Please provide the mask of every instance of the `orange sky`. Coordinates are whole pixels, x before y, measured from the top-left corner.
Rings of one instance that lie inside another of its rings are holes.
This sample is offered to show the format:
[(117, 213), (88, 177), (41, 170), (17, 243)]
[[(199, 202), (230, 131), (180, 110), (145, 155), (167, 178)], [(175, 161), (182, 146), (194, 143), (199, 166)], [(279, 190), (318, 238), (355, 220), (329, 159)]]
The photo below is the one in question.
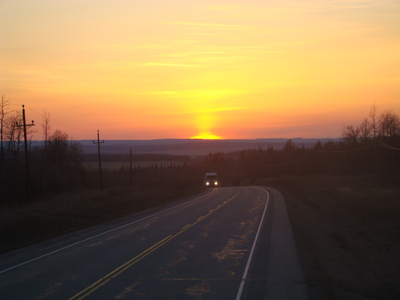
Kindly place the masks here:
[[(400, 1), (334, 0), (319, 1), (315, 0), (228, 0), (213, 1), (167, 0), (152, 1), (38, 0), (33, 1), (1, 0), (0, 8), (0, 93), (11, 99), (14, 109), (20, 109), (23, 103), (27, 108), (27, 117), (40, 125), (44, 109), (51, 114), (52, 128), (66, 131), (73, 139), (94, 139), (99, 128), (103, 139), (136, 139), (214, 137), (233, 139), (238, 138), (305, 137), (339, 137), (343, 124), (356, 124), (366, 117), (372, 104), (376, 103), (379, 113), (389, 109), (400, 115)], [(41, 139), (40, 126), (38, 126), (35, 138)]]

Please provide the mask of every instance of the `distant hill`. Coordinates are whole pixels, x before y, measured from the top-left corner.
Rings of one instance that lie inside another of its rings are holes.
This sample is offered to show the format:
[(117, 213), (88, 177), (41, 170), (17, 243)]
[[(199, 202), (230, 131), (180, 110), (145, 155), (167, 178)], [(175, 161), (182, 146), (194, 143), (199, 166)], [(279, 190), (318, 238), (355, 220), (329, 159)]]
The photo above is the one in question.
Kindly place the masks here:
[[(172, 154), (175, 155), (203, 155), (208, 153), (237, 151), (256, 148), (260, 147), (266, 149), (271, 146), (278, 150), (283, 148), (288, 139), (282, 138), (269, 139), (215, 140), (180, 139), (167, 139), (145, 140), (107, 140), (101, 144), (101, 153), (108, 154), (128, 153), (131, 148), (134, 154), (147, 153)], [(294, 138), (292, 140), (296, 146), (309, 148), (314, 147), (318, 140), (323, 144), (329, 140), (336, 142), (340, 139), (312, 139)], [(85, 153), (97, 153), (97, 145), (91, 140), (81, 140), (77, 141), (81, 144)]]

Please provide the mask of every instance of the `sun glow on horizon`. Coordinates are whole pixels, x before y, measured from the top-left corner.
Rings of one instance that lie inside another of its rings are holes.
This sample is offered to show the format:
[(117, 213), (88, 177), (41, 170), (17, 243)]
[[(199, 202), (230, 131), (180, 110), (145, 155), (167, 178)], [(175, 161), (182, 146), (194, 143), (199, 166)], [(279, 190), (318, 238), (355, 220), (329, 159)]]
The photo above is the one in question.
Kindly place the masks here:
[[(2, 0), (0, 12), (0, 94), (15, 103), (22, 103), (36, 111), (48, 110), (55, 122), (68, 125), (63, 129), (86, 128), (69, 133), (77, 139), (92, 139), (98, 128), (110, 138), (131, 139), (174, 138), (215, 139), (281, 137), (289, 138), (301, 135), (305, 138), (339, 137), (342, 124), (356, 123), (366, 116), (371, 105), (375, 103), (380, 113), (389, 109), (400, 115), (399, 85), (400, 47), (400, 6), (398, 0), (371, 0), (325, 1), (305, 0), (269, 1), (237, 0), (233, 5), (221, 0), (187, 1), (175, 0), (138, 1), (86, 0), (76, 1), (60, 0), (54, 1)], [(39, 130), (34, 139), (42, 138)]]
[(209, 140), (215, 140), (222, 139), (222, 137), (215, 135), (211, 133), (201, 133), (196, 136), (190, 138), (192, 139), (196, 139)]

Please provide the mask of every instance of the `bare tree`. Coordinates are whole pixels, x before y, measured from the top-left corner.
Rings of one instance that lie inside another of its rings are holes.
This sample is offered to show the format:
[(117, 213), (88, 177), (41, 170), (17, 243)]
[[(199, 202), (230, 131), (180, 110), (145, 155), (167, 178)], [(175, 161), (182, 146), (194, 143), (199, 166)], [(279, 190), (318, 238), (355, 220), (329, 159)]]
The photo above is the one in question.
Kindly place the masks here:
[(5, 95), (3, 94), (1, 98), (0, 107), (0, 137), (1, 143), (0, 141), (1, 153), (1, 163), (2, 165), (4, 161), (4, 157), (3, 138), (4, 130), (5, 118), (8, 112), (8, 107), (10, 104), (10, 99), (5, 99)]
[(8, 116), (5, 120), (5, 134), (8, 140), (8, 151), (14, 154), (15, 160), (18, 155), (20, 151), (22, 146), (23, 132), (23, 128), (16, 125), (22, 123), (22, 117), (20, 113), (15, 113), (15, 114)]
[(359, 127), (356, 127), (352, 125), (349, 125), (345, 126), (344, 124), (344, 126), (341, 133), (342, 137), (343, 138), (345, 142), (356, 143), (357, 143), (357, 139), (358, 139), (360, 135), (360, 131)]
[(69, 140), (68, 134), (58, 129), (54, 131), (54, 132), (49, 138), (49, 150), (50, 160), (52, 160), (55, 164), (57, 166), (61, 163), (59, 162), (64, 162), (66, 156), (68, 152), (68, 138)]
[(400, 134), (400, 121), (399, 116), (395, 114), (391, 111), (387, 111), (383, 113), (382, 113), (380, 117), (378, 122), (379, 124), (379, 132), (381, 136), (385, 137), (389, 137), (394, 136)]
[(375, 104), (373, 104), (370, 111), (369, 116), (371, 120), (371, 131), (373, 131), (373, 137), (376, 138), (377, 130), (377, 108)]
[(51, 130), (50, 121), (50, 113), (44, 111), (42, 127), (43, 134), (44, 138), (45, 146), (45, 151), (47, 150), (47, 146)]
[(360, 133), (360, 137), (365, 141), (370, 137), (371, 132), (373, 129), (372, 125), (368, 119), (369, 118), (365, 118), (359, 126), (358, 129)]
[(68, 134), (60, 130), (55, 130), (49, 138), (48, 145), (48, 163), (59, 167), (63, 166), (80, 165), (81, 161), (81, 157), (82, 151), (81, 147), (79, 143), (70, 141)]

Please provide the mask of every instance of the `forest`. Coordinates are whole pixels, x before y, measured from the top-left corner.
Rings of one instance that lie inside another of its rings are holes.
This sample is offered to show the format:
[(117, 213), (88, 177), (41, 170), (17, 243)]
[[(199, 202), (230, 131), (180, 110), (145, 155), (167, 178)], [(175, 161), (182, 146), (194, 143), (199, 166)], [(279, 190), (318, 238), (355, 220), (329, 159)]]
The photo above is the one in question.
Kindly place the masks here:
[[(255, 185), (262, 184), (264, 179), (286, 176), (323, 175), (348, 175), (377, 174), (383, 182), (398, 182), (400, 175), (400, 122), (398, 116), (389, 110), (378, 115), (376, 105), (372, 106), (370, 113), (359, 125), (345, 125), (342, 130), (340, 142), (329, 141), (323, 144), (318, 141), (313, 147), (297, 146), (289, 139), (283, 149), (276, 150), (272, 147), (252, 149), (226, 153), (218, 152), (194, 157), (182, 155), (138, 154), (132, 158), (136, 161), (152, 161), (151, 165), (130, 167), (123, 166), (119, 169), (101, 169), (101, 183), (98, 168), (85, 168), (83, 162), (88, 161), (96, 161), (98, 156), (84, 153), (79, 143), (69, 139), (68, 134), (60, 130), (51, 131), (50, 113), (44, 112), (41, 128), (43, 139), (41, 146), (31, 146), (33, 127), (27, 128), (29, 170), (27, 166), (24, 151), (24, 135), (21, 112), (8, 110), (10, 101), (3, 96), (1, 100), (1, 141), (0, 196), (2, 204), (19, 203), (50, 194), (65, 193), (72, 190), (125, 187), (141, 188), (145, 187), (156, 188), (166, 187), (178, 190), (197, 190), (202, 187), (204, 173), (209, 172), (217, 172), (222, 186)], [(102, 161), (130, 161), (129, 152), (116, 155), (103, 154)]]

